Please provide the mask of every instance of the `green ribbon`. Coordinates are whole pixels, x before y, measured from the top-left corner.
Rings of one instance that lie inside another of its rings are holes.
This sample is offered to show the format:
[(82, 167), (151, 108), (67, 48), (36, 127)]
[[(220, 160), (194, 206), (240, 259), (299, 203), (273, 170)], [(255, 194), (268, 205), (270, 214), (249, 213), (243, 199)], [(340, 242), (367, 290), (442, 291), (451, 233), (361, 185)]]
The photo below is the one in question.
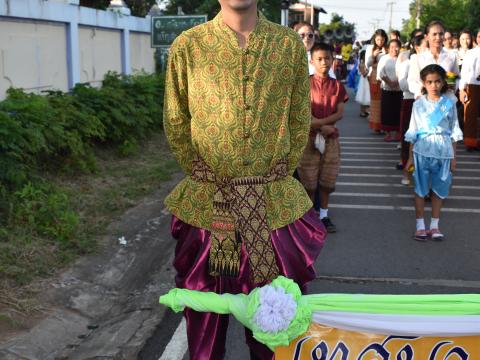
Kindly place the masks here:
[(297, 305), (296, 315), (286, 330), (275, 333), (267, 333), (258, 328), (253, 319), (256, 311), (260, 305), (259, 288), (254, 289), (249, 295), (241, 294), (220, 294), (182, 289), (173, 289), (167, 294), (160, 297), (160, 303), (171, 308), (174, 312), (180, 312), (186, 307), (201, 312), (212, 312), (220, 314), (232, 314), (246, 327), (252, 330), (254, 337), (274, 351), (276, 346), (287, 346), (294, 339), (306, 332), (311, 322), (312, 312), (319, 311), (351, 312), (379, 314), (438, 315), (480, 315), (480, 294), (460, 294), (420, 295), (378, 295), (356, 294), (324, 294), (302, 295), (300, 289), (296, 283), (280, 275), (269, 286), (282, 287), (287, 294), (291, 294)]

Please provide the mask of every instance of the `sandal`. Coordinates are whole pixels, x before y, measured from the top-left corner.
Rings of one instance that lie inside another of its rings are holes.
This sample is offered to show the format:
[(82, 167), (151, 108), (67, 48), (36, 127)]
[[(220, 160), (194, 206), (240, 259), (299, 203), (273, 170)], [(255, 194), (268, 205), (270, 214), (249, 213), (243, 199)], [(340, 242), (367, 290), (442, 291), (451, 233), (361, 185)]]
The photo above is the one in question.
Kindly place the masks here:
[(429, 237), (429, 235), (426, 230), (417, 230), (414, 235), (414, 240), (419, 241), (427, 241)]
[(410, 184), (410, 179), (407, 177), (403, 177), (401, 180), (401, 184), (405, 186), (409, 186)]
[(432, 240), (435, 241), (443, 241), (444, 239), (444, 235), (438, 230), (440, 229), (431, 229), (429, 232), (429, 234)]

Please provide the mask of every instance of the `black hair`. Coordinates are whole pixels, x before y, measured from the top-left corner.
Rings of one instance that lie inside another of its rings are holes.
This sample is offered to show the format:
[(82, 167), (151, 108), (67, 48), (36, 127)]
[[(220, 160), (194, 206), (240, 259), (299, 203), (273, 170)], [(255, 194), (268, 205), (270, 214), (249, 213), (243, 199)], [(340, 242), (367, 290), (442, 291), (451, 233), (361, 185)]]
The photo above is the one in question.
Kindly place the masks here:
[(377, 29), (374, 33), (371, 39), (371, 43), (373, 46), (373, 50), (379, 49), (381, 48), (376, 45), (375, 39), (377, 36), (381, 36), (384, 40), (384, 43), (383, 48), (386, 52), (386, 45), (388, 41), (388, 37), (386, 33), (383, 29)]
[(436, 26), (440, 26), (444, 31), (444, 32), (448, 32), (445, 27), (442, 21), (438, 20), (431, 20), (425, 27), (424, 34), (427, 35), (432, 27)]
[(389, 48), (390, 46), (390, 44), (394, 43), (398, 43), (397, 44), (400, 48), (402, 45), (400, 40), (394, 39), (392, 40), (390, 40), (387, 47)]
[(334, 54), (334, 50), (332, 46), (330, 44), (322, 42), (319, 42), (314, 44), (310, 51), (310, 53), (313, 57), (314, 52), (319, 51), (328, 51), (333, 59)]
[[(443, 84), (441, 91), (442, 94), (447, 92), (448, 90), (448, 85), (446, 80), (447, 74), (445, 70), (439, 65), (435, 64), (431, 64), (423, 68), (420, 72), (420, 77), (422, 81), (425, 81), (427, 76), (431, 74), (437, 74), (442, 78)], [(425, 88), (426, 87), (422, 87), (422, 94), (426, 94), (427, 92)]]
[(361, 50), (359, 53), (359, 59), (365, 61), (365, 56), (366, 52), (365, 50)]
[(419, 28), (415, 28), (410, 34), (410, 39), (412, 39), (417, 36), (416, 34), (420, 32), (423, 36), (424, 33), (423, 30)]
[(459, 40), (462, 34), (468, 34), (470, 37), (470, 44), (468, 48), (468, 49), (472, 49), (473, 45), (473, 37), (472, 33), (468, 30), (464, 29), (465, 30), (460, 31), (458, 38)]
[(411, 48), (410, 50), (411, 54), (416, 54), (416, 47), (421, 46), (422, 42), (426, 40), (425, 39), (424, 35), (419, 35), (415, 37), (411, 40)]
[(388, 33), (391, 34), (395, 34), (399, 40), (400, 38), (401, 40), (401, 36), (400, 31), (396, 30), (392, 30)]

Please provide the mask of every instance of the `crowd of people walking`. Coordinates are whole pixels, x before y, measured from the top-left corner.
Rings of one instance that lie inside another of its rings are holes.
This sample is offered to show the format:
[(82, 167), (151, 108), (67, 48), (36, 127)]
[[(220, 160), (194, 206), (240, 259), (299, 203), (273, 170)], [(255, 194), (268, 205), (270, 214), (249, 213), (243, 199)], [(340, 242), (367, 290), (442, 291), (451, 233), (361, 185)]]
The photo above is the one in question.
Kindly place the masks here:
[[(415, 183), (416, 224), (415, 240), (423, 241), (430, 238), (437, 240), (444, 239), (439, 227), (440, 211), (443, 201), (447, 197), (456, 165), (456, 142), (462, 141), (468, 151), (480, 150), (479, 114), (480, 100), (480, 29), (475, 38), (466, 30), (460, 32), (457, 43), (453, 34), (439, 21), (432, 21), (423, 29), (416, 29), (412, 31), (408, 40), (403, 44), (399, 32), (379, 29), (374, 32), (369, 44), (359, 51), (356, 65), (353, 70), (358, 76), (350, 74), (348, 84), (356, 90), (355, 100), (360, 104), (360, 117), (368, 118), (369, 127), (377, 134), (383, 135), (386, 142), (393, 142), (401, 151), (396, 168), (404, 172), (400, 183), (407, 186)], [(340, 165), (340, 146), (337, 140), (335, 147), (331, 138), (338, 138), (339, 134), (335, 124), (342, 118), (344, 102), (348, 100), (342, 84), (335, 76), (334, 68), (335, 50), (327, 44), (315, 42), (315, 32), (313, 26), (307, 23), (298, 23), (293, 27), (302, 40), (307, 51), (310, 75), (312, 116), (309, 142), (296, 173), (314, 203), (320, 218), (330, 233), (337, 230), (328, 215), (328, 195), (334, 191)], [(426, 229), (423, 210), (425, 199), (432, 200), (432, 217), (430, 228)]]
[[(414, 179), (417, 226), (414, 239), (421, 241), (428, 239), (441, 240), (443, 236), (438, 226), (442, 201), (447, 197), (456, 165), (456, 143), (462, 141), (467, 151), (480, 150), (479, 114), (480, 100), (480, 28), (474, 36), (467, 30), (461, 31), (457, 39), (440, 21), (431, 21), (425, 28), (412, 31), (408, 42), (402, 43), (398, 32), (391, 32), (389, 38), (384, 30), (379, 29), (375, 31), (368, 46), (360, 52), (358, 70), (358, 85), (355, 99), (360, 104), (360, 117), (368, 117), (370, 129), (378, 134), (383, 134), (385, 142), (400, 142), (397, 146), (401, 149), (399, 161), (396, 167), (403, 172), (401, 183), (409, 186)], [(426, 230), (423, 211), (425, 198), (432, 200), (432, 217), (430, 228)]]

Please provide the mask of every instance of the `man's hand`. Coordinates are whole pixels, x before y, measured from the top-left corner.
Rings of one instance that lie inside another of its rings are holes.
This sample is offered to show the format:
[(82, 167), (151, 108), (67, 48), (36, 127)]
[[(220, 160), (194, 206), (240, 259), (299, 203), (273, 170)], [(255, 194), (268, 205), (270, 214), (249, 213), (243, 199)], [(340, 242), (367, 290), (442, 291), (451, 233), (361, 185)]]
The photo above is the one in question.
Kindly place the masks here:
[(331, 125), (323, 125), (321, 128), (321, 133), (324, 137), (328, 137), (329, 136), (335, 132), (335, 127)]
[(468, 102), (468, 97), (466, 91), (463, 89), (461, 89), (459, 93), (459, 96), (461, 103), (465, 105), (466, 102)]

